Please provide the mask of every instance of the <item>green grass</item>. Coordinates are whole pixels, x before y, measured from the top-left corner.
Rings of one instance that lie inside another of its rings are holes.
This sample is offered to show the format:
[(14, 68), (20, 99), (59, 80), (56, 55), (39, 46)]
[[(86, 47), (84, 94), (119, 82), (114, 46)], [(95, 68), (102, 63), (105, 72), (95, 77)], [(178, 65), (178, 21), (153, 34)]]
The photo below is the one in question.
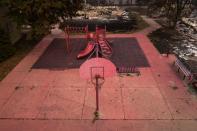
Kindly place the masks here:
[(8, 59), (3, 62), (0, 63), (0, 81), (15, 67), (20, 61), (28, 52), (28, 50), (24, 51), (17, 51), (15, 55)]
[(130, 11), (135, 12), (141, 15), (147, 15), (147, 7), (139, 6), (134, 6), (132, 7), (126, 8), (126, 10)]
[(137, 21), (137, 27), (135, 31), (136, 32), (144, 29), (150, 26), (149, 25), (149, 24), (144, 21), (140, 15), (136, 14), (135, 17)]
[(22, 40), (17, 43), (16, 48), (16, 53), (12, 56), (4, 61), (0, 63), (0, 81), (4, 78), (5, 78), (8, 73), (24, 58), (33, 48), (40, 39), (38, 40), (33, 41), (27, 40)]
[(175, 47), (175, 45), (179, 46), (176, 43), (177, 39), (174, 38), (179, 38), (181, 37), (179, 33), (175, 30), (167, 28), (162, 28), (160, 29), (159, 29), (155, 31), (148, 35), (148, 36), (154, 45), (161, 54), (166, 53), (173, 53), (172, 50), (173, 52), (172, 48), (174, 44)]

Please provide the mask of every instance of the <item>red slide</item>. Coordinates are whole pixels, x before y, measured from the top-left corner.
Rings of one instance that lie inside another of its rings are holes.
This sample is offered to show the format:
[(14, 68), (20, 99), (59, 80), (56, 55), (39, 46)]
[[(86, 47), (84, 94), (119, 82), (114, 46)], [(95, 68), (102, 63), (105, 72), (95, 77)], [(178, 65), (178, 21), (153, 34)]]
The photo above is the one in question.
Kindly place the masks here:
[(91, 53), (94, 49), (95, 47), (95, 43), (93, 42), (88, 42), (88, 43), (85, 49), (80, 52), (77, 57), (77, 59), (83, 58), (84, 57)]

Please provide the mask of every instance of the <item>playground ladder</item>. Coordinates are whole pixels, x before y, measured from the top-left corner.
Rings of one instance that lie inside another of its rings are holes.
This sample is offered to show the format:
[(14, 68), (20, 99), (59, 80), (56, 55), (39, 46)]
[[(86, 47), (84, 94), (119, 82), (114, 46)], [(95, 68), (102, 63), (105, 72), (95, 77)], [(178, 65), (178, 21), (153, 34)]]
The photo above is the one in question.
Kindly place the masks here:
[(102, 54), (105, 58), (110, 58), (111, 54), (112, 56), (112, 51), (111, 50), (107, 44), (107, 41), (99, 41), (100, 46)]
[(99, 33), (102, 35), (97, 35), (98, 38), (98, 42), (101, 49), (102, 55), (102, 56), (106, 58), (110, 58), (112, 54), (112, 49), (109, 44), (107, 40), (105, 38), (105, 33), (101, 32), (103, 33)]

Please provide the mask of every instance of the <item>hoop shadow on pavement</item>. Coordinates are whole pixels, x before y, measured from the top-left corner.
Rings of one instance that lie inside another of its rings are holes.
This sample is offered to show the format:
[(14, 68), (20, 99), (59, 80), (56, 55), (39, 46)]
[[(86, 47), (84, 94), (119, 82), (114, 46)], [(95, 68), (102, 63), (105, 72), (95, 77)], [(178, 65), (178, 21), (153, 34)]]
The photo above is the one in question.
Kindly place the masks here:
[[(76, 57), (80, 51), (84, 49), (85, 48), (87, 43), (86, 39), (79, 38), (73, 39), (71, 39), (71, 43), (72, 51), (69, 53), (66, 52), (66, 43), (65, 39), (61, 38), (57, 38), (52, 41), (52, 42), (42, 55), (33, 66), (32, 68), (35, 69), (58, 69), (75, 68), (79, 68), (82, 63), (86, 60), (87, 60), (87, 57), (83, 59), (78, 60)], [(108, 38), (110, 39), (106, 39), (111, 43), (111, 46), (113, 50), (113, 54), (110, 59), (116, 66), (117, 67), (148, 67), (150, 66), (147, 59), (143, 52), (143, 51), (139, 45), (138, 41), (134, 38)]]

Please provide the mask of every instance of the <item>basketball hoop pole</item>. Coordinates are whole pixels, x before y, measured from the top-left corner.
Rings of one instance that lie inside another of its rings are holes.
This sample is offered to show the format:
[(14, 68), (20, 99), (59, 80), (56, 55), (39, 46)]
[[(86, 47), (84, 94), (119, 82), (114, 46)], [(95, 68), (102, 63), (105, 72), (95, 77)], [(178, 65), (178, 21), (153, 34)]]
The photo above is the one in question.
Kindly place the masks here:
[(95, 86), (96, 90), (96, 113), (100, 112), (99, 111), (99, 88), (98, 79), (101, 77), (98, 75), (95, 77), (96, 81), (96, 88)]
[[(98, 119), (99, 119), (99, 90), (101, 86), (104, 82), (104, 80), (98, 73), (97, 76), (96, 74), (94, 78), (95, 80), (95, 81), (94, 85), (95, 83), (96, 97), (96, 109), (94, 115), (95, 113), (95, 118)], [(99, 84), (99, 79), (102, 79), (100, 82)], [(103, 75), (104, 77), (104, 74)]]
[(91, 80), (91, 82), (94, 86), (96, 95), (96, 102), (95, 104), (96, 108), (94, 113), (95, 115), (95, 119), (99, 119), (99, 92), (101, 88), (102, 85), (104, 84), (106, 76), (107, 77), (111, 77), (115, 75), (116, 73), (116, 68), (114, 64), (110, 61), (106, 59), (97, 57), (99, 56), (97, 46), (94, 51), (95, 51), (96, 55), (97, 55), (96, 58), (93, 58), (88, 60), (80, 66), (80, 77), (87, 80)]

